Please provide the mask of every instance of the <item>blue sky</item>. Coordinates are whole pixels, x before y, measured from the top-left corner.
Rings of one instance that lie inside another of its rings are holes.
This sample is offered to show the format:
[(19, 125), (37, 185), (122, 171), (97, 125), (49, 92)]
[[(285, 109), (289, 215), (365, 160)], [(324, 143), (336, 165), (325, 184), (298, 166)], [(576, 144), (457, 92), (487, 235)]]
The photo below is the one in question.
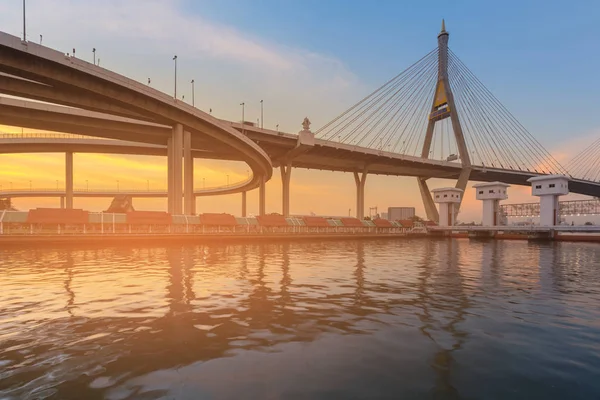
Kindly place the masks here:
[(600, 87), (597, 72), (600, 62), (600, 48), (597, 37), (600, 26), (600, 1), (525, 1), (521, 0), (495, 1), (401, 1), (385, 0), (375, 1), (319, 0), (292, 1), (280, 0), (221, 0), (217, 1), (187, 1), (185, 6), (190, 12), (199, 13), (221, 23), (236, 26), (239, 30), (275, 42), (333, 56), (341, 61), (369, 87), (374, 88), (435, 47), (441, 19), (445, 17), (451, 36), (450, 45), (453, 50), (505, 105), (533, 132), (559, 140), (566, 135), (581, 135), (600, 127), (600, 114), (595, 111), (595, 95)]
[[(43, 33), (45, 45), (68, 53), (77, 48), (77, 56), (91, 60), (93, 46), (104, 67), (145, 83), (150, 76), (153, 87), (171, 94), (173, 89), (173, 54), (178, 54), (178, 93), (190, 101), (190, 79), (196, 81), (196, 106), (221, 118), (240, 120), (240, 102), (246, 102), (246, 119), (254, 122), (260, 114), (259, 100), (265, 99), (265, 127), (297, 133), (305, 116), (311, 118), (313, 130), (323, 125), (434, 48), (442, 17), (446, 20), (452, 50), (544, 146), (564, 162), (600, 136), (600, 114), (596, 109), (596, 94), (600, 92), (598, 30), (600, 23), (600, 2), (596, 1), (397, 1), (305, 0), (27, 0), (28, 39), (36, 42)], [(353, 175), (297, 169), (293, 172), (291, 212), (333, 214), (355, 207)], [(142, 189), (150, 178), (152, 187), (166, 187), (166, 167), (162, 159), (143, 160), (113, 155), (100, 157), (76, 156), (76, 186), (89, 181), (90, 187), (110, 187), (118, 173), (123, 185)], [(27, 187), (34, 172), (34, 187), (54, 187), (57, 174), (63, 170), (63, 157), (50, 155), (0, 156), (0, 184)], [(424, 215), (414, 178), (368, 176), (365, 207), (413, 205)], [(207, 186), (224, 184), (226, 174), (232, 182), (246, 178), (246, 166), (197, 160), (196, 186), (205, 178)], [(21, 0), (4, 0), (0, 2), (0, 30), (21, 36)], [(198, 210), (239, 213), (239, 195), (203, 199)], [(267, 186), (267, 210), (280, 211), (280, 181), (277, 172)], [(512, 189), (510, 202), (533, 201), (525, 187)], [(481, 211), (476, 207), (463, 213), (465, 219), (477, 219)], [(158, 210), (163, 204), (147, 202), (138, 207)], [(455, 183), (443, 180), (431, 182), (430, 189)], [(257, 209), (256, 195), (249, 195), (250, 213)], [(107, 204), (85, 203), (85, 208), (102, 209)], [(38, 204), (23, 200), (18, 206), (24, 208)], [(333, 194), (324, 201), (321, 194), (326, 192)]]

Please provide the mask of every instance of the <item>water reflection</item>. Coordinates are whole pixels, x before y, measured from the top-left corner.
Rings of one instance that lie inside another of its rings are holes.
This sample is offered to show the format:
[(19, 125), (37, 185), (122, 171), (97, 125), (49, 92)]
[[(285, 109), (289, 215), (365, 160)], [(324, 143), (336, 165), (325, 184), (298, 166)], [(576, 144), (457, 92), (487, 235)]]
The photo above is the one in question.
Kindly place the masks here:
[(397, 398), (529, 398), (533, 396), (587, 398), (600, 392), (595, 376), (600, 373), (600, 313), (596, 305), (600, 297), (600, 248), (596, 245), (454, 240), (384, 240), (145, 248), (0, 250), (0, 271), (3, 287), (0, 297), (0, 398), (112, 398)]

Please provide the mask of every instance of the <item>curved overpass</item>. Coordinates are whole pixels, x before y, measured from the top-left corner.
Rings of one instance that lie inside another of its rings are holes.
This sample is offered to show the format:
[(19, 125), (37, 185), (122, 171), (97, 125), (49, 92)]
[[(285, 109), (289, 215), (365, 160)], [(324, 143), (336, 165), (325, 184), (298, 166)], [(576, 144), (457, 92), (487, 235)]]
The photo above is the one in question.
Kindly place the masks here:
[[(163, 134), (148, 126), (148, 132), (121, 133), (117, 138), (131, 141), (172, 146), (175, 153), (173, 170), (177, 175), (177, 154), (186, 153), (185, 148), (208, 148), (217, 152), (225, 151), (246, 162), (252, 171), (252, 178), (237, 189), (246, 191), (261, 186), (272, 176), (272, 166), (269, 156), (255, 143), (237, 130), (204, 112), (150, 87), (87, 62), (31, 42), (22, 42), (20, 38), (0, 32), (0, 72), (5, 73), (0, 78), (3, 93), (15, 96), (109, 114), (114, 116), (172, 127), (172, 132)], [(182, 181), (180, 177), (173, 182)]]

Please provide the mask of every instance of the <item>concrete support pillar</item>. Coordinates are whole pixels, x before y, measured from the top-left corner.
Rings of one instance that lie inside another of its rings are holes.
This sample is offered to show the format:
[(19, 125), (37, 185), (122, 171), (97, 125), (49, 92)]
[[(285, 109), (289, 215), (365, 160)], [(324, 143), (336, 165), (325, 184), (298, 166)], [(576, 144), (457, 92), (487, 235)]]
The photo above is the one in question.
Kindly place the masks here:
[(290, 181), (292, 169), (292, 165), (290, 161), (289, 163), (280, 165), (282, 180), (282, 213), (284, 217), (289, 217), (290, 213)]
[(423, 202), (426, 214), (428, 220), (436, 222), (439, 222), (439, 214), (434, 202), (431, 192), (429, 191), (427, 183), (425, 178), (418, 177), (417, 180), (419, 188)]
[(189, 131), (185, 131), (183, 136), (184, 180), (184, 215), (195, 215), (194, 177), (193, 176), (194, 170), (194, 161), (192, 156), (191, 139), (191, 134)]
[(354, 176), (357, 190), (356, 213), (356, 217), (362, 220), (364, 217), (364, 190), (366, 181), (367, 173), (367, 169), (365, 169), (360, 173), (355, 171)]
[[(465, 166), (461, 171), (455, 187), (462, 190), (464, 194), (466, 190), (472, 168), (469, 166)], [(455, 216), (458, 216), (462, 202), (462, 195), (460, 202), (454, 204), (454, 212)]]
[(262, 216), (266, 214), (266, 185), (265, 176), (261, 177), (261, 181), (259, 189), (259, 215), (261, 215)]
[(247, 206), (246, 191), (245, 191), (241, 193), (242, 195), (242, 212), (241, 216), (244, 217), (248, 216), (247, 215)]
[(67, 152), (65, 157), (66, 173), (66, 177), (65, 181), (66, 185), (66, 209), (73, 209), (73, 152)]
[(182, 168), (183, 146), (183, 127), (180, 123), (173, 126), (172, 137), (172, 142), (171, 161), (169, 164), (172, 168), (172, 173), (169, 174), (172, 181), (172, 196), (173, 200), (172, 207), (172, 213), (176, 215), (182, 215), (182, 209), (183, 183)]
[(173, 213), (173, 206), (174, 202), (173, 197), (173, 164), (172, 166), (173, 158), (173, 139), (171, 136), (167, 141), (167, 187), (168, 185), (167, 199), (168, 203), (167, 208), (168, 213)]

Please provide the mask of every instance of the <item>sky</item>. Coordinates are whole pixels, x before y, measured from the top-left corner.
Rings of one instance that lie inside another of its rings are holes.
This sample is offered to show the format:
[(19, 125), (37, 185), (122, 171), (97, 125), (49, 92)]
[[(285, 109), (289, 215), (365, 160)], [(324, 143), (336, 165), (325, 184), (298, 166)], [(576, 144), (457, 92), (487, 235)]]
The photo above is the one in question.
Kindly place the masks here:
[[(434, 48), (442, 17), (450, 34), (450, 47), (490, 90), (559, 161), (565, 163), (600, 136), (600, 114), (596, 109), (596, 95), (600, 89), (597, 73), (600, 60), (596, 36), (600, 14), (600, 4), (595, 1), (550, 2), (546, 1), (456, 1), (246, 0), (127, 0), (28, 0), (27, 5), (27, 39), (38, 42), (42, 34), (44, 45), (66, 52), (76, 49), (77, 57), (91, 59), (94, 46), (101, 66), (145, 83), (151, 78), (152, 86), (171, 94), (173, 89), (173, 55), (178, 54), (178, 92), (191, 101), (191, 79), (195, 80), (196, 106), (222, 119), (241, 120), (241, 102), (245, 103), (246, 120), (255, 121), (260, 115), (260, 99), (264, 100), (264, 126), (294, 133), (300, 130), (303, 117), (309, 117), (314, 131)], [(95, 188), (121, 187), (166, 188), (166, 161), (159, 157), (75, 154), (75, 186)], [(355, 214), (355, 186), (352, 174), (296, 169), (292, 172), (291, 213), (340, 215)], [(64, 157), (57, 154), (0, 155), (0, 184), (4, 187), (55, 187), (64, 175)], [(368, 176), (366, 187), (365, 214), (369, 207), (416, 206), (418, 214), (424, 215), (415, 178)], [(195, 160), (195, 186), (214, 186), (245, 179), (247, 167), (240, 163)], [(22, 36), (22, 1), (4, 0), (0, 1), (0, 25), (4, 32)], [(228, 212), (240, 215), (240, 194), (198, 199), (198, 212)], [(281, 212), (280, 172), (276, 171), (267, 186), (267, 212)], [(481, 210), (471, 189), (467, 190), (461, 220), (479, 220)], [(58, 206), (58, 199), (17, 199), (14, 204), (21, 209), (39, 206)], [(109, 206), (110, 199), (93, 200), (75, 199), (75, 206), (99, 212)], [(526, 187), (512, 187), (509, 202), (535, 201)], [(136, 209), (166, 209), (166, 200), (135, 200)], [(249, 213), (258, 212), (257, 190), (248, 195)], [(433, 180), (429, 188), (455, 185), (452, 181)], [(0, 126), (1, 132), (22, 132), (18, 127)]]

